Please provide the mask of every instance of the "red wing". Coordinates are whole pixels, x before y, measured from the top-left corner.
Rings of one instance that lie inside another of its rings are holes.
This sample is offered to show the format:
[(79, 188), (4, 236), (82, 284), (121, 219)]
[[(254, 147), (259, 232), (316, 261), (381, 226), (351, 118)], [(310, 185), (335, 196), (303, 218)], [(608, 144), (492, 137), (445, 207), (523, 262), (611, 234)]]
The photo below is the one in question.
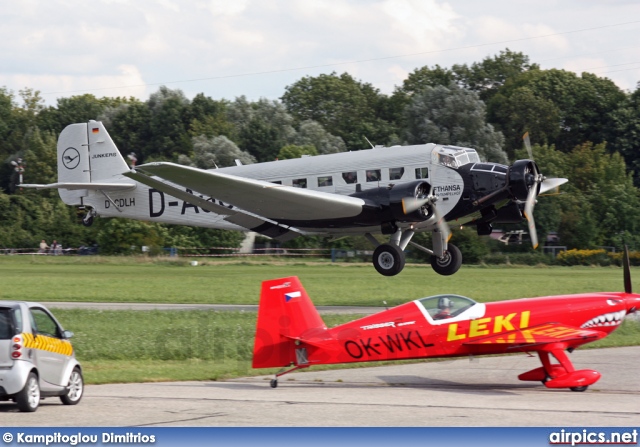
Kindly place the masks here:
[(535, 345), (561, 342), (584, 341), (594, 341), (606, 336), (606, 333), (591, 329), (585, 329), (558, 323), (545, 323), (543, 324), (513, 331), (498, 334), (472, 340), (463, 344), (468, 345), (506, 344), (514, 346)]

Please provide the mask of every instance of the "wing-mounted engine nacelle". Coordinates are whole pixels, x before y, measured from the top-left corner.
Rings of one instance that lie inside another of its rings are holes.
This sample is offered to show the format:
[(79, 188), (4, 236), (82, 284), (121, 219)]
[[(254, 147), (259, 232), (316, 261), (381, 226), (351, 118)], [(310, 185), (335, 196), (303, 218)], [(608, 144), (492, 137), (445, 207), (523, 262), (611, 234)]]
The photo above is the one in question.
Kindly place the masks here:
[(351, 194), (352, 197), (356, 197), (364, 199), (371, 205), (378, 207), (382, 212), (382, 216), (379, 216), (383, 222), (392, 222), (396, 221), (407, 222), (421, 222), (429, 218), (433, 214), (432, 206), (429, 194), (431, 190), (431, 186), (427, 181), (421, 180), (399, 184), (390, 184), (386, 187), (373, 188)]
[(536, 185), (539, 191), (540, 183), (535, 183), (536, 176), (539, 171), (537, 165), (533, 160), (523, 159), (515, 162), (509, 169), (508, 178), (509, 191), (512, 197), (520, 201), (526, 201), (530, 188)]
[(418, 181), (394, 185), (388, 190), (389, 198), (389, 206), (395, 220), (399, 221), (420, 222), (429, 218), (433, 214), (432, 205), (429, 200), (429, 196), (431, 189), (431, 185), (425, 180)]

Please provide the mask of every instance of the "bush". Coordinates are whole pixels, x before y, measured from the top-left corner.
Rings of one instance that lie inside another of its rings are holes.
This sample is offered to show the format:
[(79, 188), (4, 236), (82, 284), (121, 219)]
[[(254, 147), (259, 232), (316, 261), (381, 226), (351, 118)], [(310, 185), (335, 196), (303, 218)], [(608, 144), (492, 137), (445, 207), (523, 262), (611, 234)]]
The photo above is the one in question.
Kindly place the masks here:
[(611, 265), (612, 260), (604, 249), (590, 250), (583, 250), (574, 249), (558, 253), (557, 259), (558, 264), (567, 266), (580, 265), (584, 266), (595, 265), (606, 266)]

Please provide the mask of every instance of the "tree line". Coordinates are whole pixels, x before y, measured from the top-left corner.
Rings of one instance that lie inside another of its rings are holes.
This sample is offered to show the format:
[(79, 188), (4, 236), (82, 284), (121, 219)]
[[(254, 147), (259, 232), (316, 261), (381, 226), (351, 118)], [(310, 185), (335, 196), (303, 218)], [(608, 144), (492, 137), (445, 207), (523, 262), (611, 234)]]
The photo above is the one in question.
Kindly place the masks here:
[[(27, 88), (16, 93), (0, 87), (0, 247), (35, 247), (41, 239), (56, 239), (67, 246), (99, 245), (103, 253), (125, 253), (137, 246), (238, 246), (243, 235), (226, 231), (173, 226), (115, 219), (98, 219), (93, 227), (78, 226), (78, 211), (61, 203), (55, 191), (20, 190), (15, 163), (22, 160), (24, 183), (52, 183), (56, 181), (56, 137), (67, 124), (95, 119), (104, 123), (124, 157), (135, 155), (137, 162), (168, 161), (204, 168), (231, 166), (236, 158), (248, 163), (364, 149), (372, 144), (388, 146), (431, 142), (476, 148), (484, 160), (507, 163), (528, 157), (522, 146), (522, 134), (529, 132), (533, 145), (533, 156), (545, 175), (569, 178), (559, 195), (540, 198), (535, 212), (540, 236), (556, 231), (562, 244), (570, 248), (617, 247), (638, 242), (640, 163), (640, 86), (633, 92), (623, 91), (610, 80), (588, 73), (577, 74), (557, 69), (543, 70), (526, 55), (506, 49), (477, 63), (442, 67), (438, 65), (417, 68), (389, 95), (345, 72), (303, 77), (287, 87), (279, 100), (214, 99), (201, 93), (189, 100), (180, 90), (161, 87), (145, 101), (134, 98), (99, 98), (90, 94), (59, 98), (55, 106), (46, 106), (38, 91)], [(298, 238), (289, 245), (357, 247), (363, 242), (355, 237), (331, 243), (322, 238)]]

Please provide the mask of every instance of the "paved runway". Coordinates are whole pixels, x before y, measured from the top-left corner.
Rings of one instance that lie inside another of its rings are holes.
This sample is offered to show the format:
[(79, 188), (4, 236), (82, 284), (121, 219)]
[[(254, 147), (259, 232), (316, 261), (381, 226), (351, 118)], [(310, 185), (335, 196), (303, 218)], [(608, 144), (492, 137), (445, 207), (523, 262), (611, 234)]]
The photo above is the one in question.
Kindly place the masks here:
[(62, 406), (57, 399), (46, 399), (35, 414), (18, 413), (14, 405), (0, 402), (0, 420), (2, 426), (109, 426), (113, 427), (152, 426), (550, 426), (559, 427), (582, 426), (637, 426), (640, 420), (640, 347), (577, 350), (570, 356), (577, 369), (590, 368), (601, 372), (603, 377), (584, 393), (548, 389), (539, 383), (517, 381), (518, 374), (539, 366), (539, 358), (519, 355), (445, 361), (393, 366), (293, 373), (282, 377), (278, 389), (269, 388), (269, 377), (244, 378), (220, 382), (186, 382), (98, 385), (88, 386), (82, 402), (74, 407)]

